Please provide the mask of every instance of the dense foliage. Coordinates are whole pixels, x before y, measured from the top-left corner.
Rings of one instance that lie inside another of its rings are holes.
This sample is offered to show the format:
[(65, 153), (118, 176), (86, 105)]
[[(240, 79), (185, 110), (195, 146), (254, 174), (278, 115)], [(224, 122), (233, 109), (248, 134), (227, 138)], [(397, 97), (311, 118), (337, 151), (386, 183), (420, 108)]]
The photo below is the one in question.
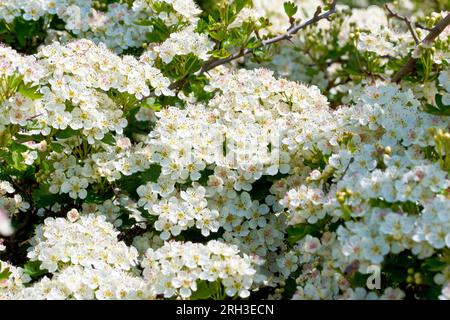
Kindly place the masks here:
[[(450, 299), (450, 3), (401, 0), (385, 5), (384, 1), (240, 0), (205, 1), (181, 0), (12, 0), (0, 2), (0, 220), (0, 299), (247, 299)], [(371, 286), (375, 271), (380, 270), (379, 286)]]

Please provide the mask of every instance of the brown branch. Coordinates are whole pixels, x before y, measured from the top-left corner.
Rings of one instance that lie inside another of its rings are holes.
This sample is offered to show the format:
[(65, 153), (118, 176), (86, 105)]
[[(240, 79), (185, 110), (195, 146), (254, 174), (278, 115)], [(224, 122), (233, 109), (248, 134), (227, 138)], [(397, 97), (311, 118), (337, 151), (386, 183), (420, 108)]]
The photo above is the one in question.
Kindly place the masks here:
[(388, 17), (393, 17), (398, 19), (404, 22), (407, 26), (410, 32), (411, 33), (416, 44), (417, 46), (420, 42), (419, 38), (415, 30), (415, 25), (407, 16), (403, 16), (394, 11), (389, 5), (390, 4), (385, 4), (385, 7), (389, 14)]
[(255, 50), (260, 48), (266, 46), (285, 40), (290, 40), (294, 34), (295, 34), (300, 30), (323, 19), (327, 19), (336, 12), (336, 8), (337, 0), (333, 0), (330, 6), (329, 10), (321, 14), (321, 7), (318, 7), (312, 18), (309, 19), (297, 25), (293, 25), (288, 29), (286, 33), (277, 36), (272, 38), (261, 41), (260, 45), (254, 48), (250, 49), (242, 49), (238, 52), (232, 54), (226, 58), (211, 60), (204, 63), (200, 71), (200, 75), (201, 74), (210, 70), (220, 65), (222, 65), (252, 53)]
[[(445, 29), (450, 23), (450, 13), (434, 26), (428, 34), (415, 48), (419, 50), (421, 45), (430, 45)], [(415, 66), (417, 58), (411, 57), (405, 65), (392, 77), (391, 82), (398, 82), (405, 76), (412, 72)]]

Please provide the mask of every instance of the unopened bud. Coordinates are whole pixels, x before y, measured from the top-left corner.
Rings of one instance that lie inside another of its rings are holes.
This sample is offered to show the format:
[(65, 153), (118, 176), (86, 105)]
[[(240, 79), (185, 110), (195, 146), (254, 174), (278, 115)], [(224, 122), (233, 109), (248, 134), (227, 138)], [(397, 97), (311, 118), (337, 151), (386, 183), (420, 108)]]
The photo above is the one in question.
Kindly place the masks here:
[(385, 146), (384, 153), (390, 155), (392, 152), (392, 148), (390, 146), (387, 146), (386, 148)]

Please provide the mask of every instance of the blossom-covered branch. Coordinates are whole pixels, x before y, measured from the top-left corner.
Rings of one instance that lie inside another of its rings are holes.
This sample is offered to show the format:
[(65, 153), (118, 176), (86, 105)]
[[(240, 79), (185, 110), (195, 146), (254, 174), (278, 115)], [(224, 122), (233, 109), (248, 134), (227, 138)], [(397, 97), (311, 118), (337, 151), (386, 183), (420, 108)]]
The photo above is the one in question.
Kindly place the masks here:
[[(415, 49), (419, 48), (422, 45), (428, 45), (432, 43), (445, 29), (450, 23), (450, 13), (433, 27), (426, 37), (417, 45)], [(399, 82), (402, 78), (410, 73), (414, 69), (417, 58), (411, 57), (408, 61), (392, 78), (392, 82)]]
[(313, 17), (301, 23), (292, 25), (287, 31), (286, 33), (261, 41), (260, 45), (254, 48), (248, 48), (235, 53), (225, 58), (207, 61), (201, 68), (200, 73), (206, 72), (220, 65), (222, 65), (250, 54), (255, 50), (260, 48), (266, 46), (285, 40), (291, 39), (293, 35), (297, 33), (298, 31), (323, 19), (327, 19), (336, 12), (336, 8), (337, 0), (333, 0), (328, 11), (321, 13), (322, 8), (319, 6), (313, 16)]
[(390, 4), (386, 4), (385, 7), (388, 12), (390, 17), (393, 17), (405, 22), (417, 46), (420, 42), (419, 38), (415, 30), (415, 23), (411, 22), (410, 18), (406, 16), (403, 16), (393, 10), (389, 5)]

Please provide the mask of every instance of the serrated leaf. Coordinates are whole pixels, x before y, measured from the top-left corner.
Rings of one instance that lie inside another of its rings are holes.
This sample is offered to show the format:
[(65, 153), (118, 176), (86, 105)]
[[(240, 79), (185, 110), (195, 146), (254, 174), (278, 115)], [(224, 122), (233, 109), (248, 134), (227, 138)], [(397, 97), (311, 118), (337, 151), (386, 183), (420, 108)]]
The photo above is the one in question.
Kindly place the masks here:
[(35, 100), (43, 97), (43, 93), (42, 95), (38, 90), (38, 86), (36, 86), (32, 87), (23, 83), (19, 86), (18, 91), (18, 92), (22, 94), (24, 96), (32, 100)]
[(228, 51), (223, 48), (215, 50), (214, 50), (210, 52), (211, 56), (215, 58), (221, 59), (222, 58), (226, 58), (231, 55)]
[(219, 31), (211, 30), (209, 32), (209, 36), (213, 39), (217, 41), (221, 41), (225, 39), (226, 35), (226, 30), (222, 29), (217, 30)]
[(157, 111), (161, 110), (162, 106), (155, 98), (147, 98), (141, 105), (141, 107), (147, 108), (152, 110)]
[(292, 2), (288, 1), (290, 2), (286, 2), (283, 4), (285, 13), (289, 16), (287, 17), (293, 17), (297, 12), (298, 8), (296, 4)]
[(207, 31), (208, 29), (208, 22), (202, 19), (198, 21), (197, 26), (195, 30), (195, 31), (199, 33), (203, 33)]
[(13, 164), (14, 169), (18, 170), (19, 171), (24, 171), (27, 169), (27, 165), (24, 162), (24, 160), (20, 152), (15, 151), (11, 153)]
[(261, 47), (261, 41), (254, 37), (252, 37), (247, 43), (246, 47), (250, 49), (254, 49), (259, 47), (260, 45)]

